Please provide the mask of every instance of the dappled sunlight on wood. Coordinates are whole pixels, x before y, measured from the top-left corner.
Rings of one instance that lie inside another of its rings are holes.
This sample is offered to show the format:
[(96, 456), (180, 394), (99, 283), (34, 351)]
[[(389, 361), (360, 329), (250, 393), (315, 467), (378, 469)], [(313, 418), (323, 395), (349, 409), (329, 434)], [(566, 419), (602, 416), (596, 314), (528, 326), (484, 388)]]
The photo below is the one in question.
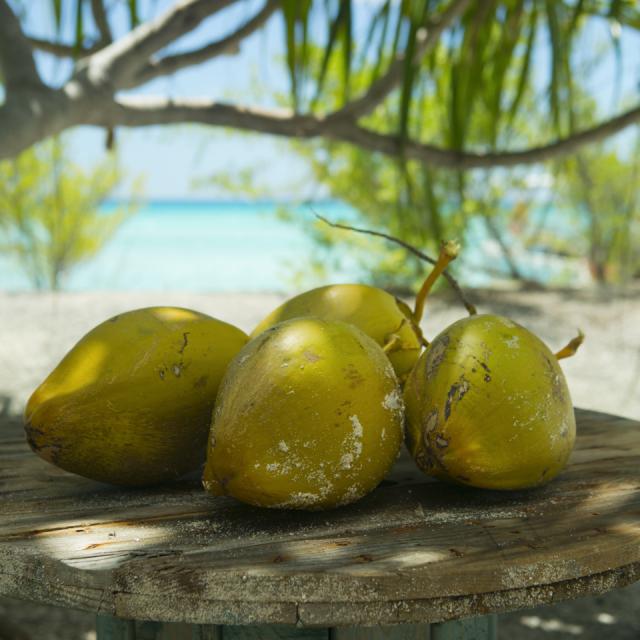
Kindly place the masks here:
[[(315, 624), (326, 622), (325, 616), (356, 624), (366, 602), (368, 617), (383, 623), (400, 615), (386, 600), (402, 601), (402, 620), (443, 619), (485, 610), (501, 610), (603, 591), (626, 584), (640, 575), (640, 502), (639, 487), (640, 431), (636, 423), (601, 414), (578, 412), (579, 433), (574, 461), (554, 482), (537, 490), (510, 492), (482, 491), (435, 482), (421, 475), (410, 458), (404, 454), (388, 478), (370, 495), (350, 506), (326, 512), (296, 512), (252, 508), (227, 498), (214, 498), (203, 493), (197, 473), (171, 486), (125, 491), (72, 476), (44, 463), (26, 449), (18, 426), (2, 429), (0, 490), (3, 500), (0, 560), (12, 571), (0, 578), (0, 585), (11, 595), (140, 618), (157, 618), (168, 598), (185, 621), (295, 621), (296, 612)], [(36, 585), (29, 577), (36, 566), (43, 576)], [(607, 436), (602, 453), (597, 450), (604, 432)], [(253, 603), (250, 611), (233, 603)]]

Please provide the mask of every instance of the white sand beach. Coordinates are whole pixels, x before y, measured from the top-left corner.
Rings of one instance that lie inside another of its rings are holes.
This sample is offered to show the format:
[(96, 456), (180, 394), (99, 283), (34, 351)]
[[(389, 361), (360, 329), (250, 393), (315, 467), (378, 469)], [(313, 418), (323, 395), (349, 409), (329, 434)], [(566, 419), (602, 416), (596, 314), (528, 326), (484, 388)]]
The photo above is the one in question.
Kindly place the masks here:
[[(576, 406), (640, 419), (640, 287), (622, 294), (618, 292), (576, 291), (568, 292), (475, 290), (470, 295), (480, 312), (500, 313), (520, 322), (541, 337), (554, 351), (560, 348), (582, 328), (587, 338), (578, 355), (562, 362)], [(4, 398), (5, 410), (19, 414), (30, 393), (83, 334), (102, 321), (125, 310), (153, 305), (175, 305), (196, 309), (236, 325), (247, 331), (285, 298), (275, 294), (222, 293), (208, 294), (173, 293), (100, 293), (14, 294), (0, 293), (0, 398)], [(433, 337), (450, 323), (467, 313), (455, 298), (439, 296), (429, 300), (423, 324), (426, 337)]]

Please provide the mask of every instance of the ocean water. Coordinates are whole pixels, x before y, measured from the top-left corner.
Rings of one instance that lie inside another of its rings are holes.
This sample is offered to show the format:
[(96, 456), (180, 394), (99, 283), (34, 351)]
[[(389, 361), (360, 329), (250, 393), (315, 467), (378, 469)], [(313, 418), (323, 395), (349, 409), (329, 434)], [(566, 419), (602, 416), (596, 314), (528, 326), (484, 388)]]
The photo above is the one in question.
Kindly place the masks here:
[[(304, 222), (313, 223), (313, 214), (308, 206), (288, 207), (302, 224), (285, 221), (278, 215), (279, 205), (270, 203), (169, 202), (150, 202), (125, 221), (99, 254), (74, 268), (64, 280), (64, 289), (72, 291), (105, 290), (128, 291), (283, 291), (291, 289), (294, 271), (310, 254), (313, 244), (304, 230)], [(0, 253), (0, 290), (19, 291), (34, 288), (14, 260)], [(314, 205), (314, 209), (330, 218), (343, 218), (354, 213), (345, 204), (331, 202)], [(331, 274), (333, 281), (348, 281), (357, 276), (357, 270), (347, 271)], [(111, 203), (104, 206), (106, 215), (118, 205)]]
[[(63, 289), (73, 291), (213, 291), (290, 291), (295, 288), (294, 275), (308, 260), (314, 248), (313, 242), (305, 231), (305, 224), (312, 226), (314, 219), (310, 206), (287, 207), (297, 220), (290, 222), (278, 215), (279, 205), (274, 203), (170, 202), (149, 202), (125, 222), (99, 254), (74, 268), (63, 281)], [(488, 286), (494, 281), (496, 272), (507, 272), (498, 247), (486, 234), (482, 225), (471, 221), (460, 266), (460, 278), (467, 286)], [(542, 254), (518, 252), (515, 239), (510, 239), (524, 275), (545, 282), (551, 281), (568, 266)], [(0, 291), (30, 291), (33, 287), (13, 258), (0, 253)], [(339, 255), (340, 268), (327, 274), (328, 282), (349, 282), (363, 280), (356, 256), (346, 255), (346, 244)], [(313, 204), (313, 209), (331, 219), (357, 220), (357, 212), (339, 201)], [(314, 286), (321, 282), (306, 278), (304, 286)], [(113, 203), (104, 205), (105, 215), (117, 205)], [(492, 269), (484, 270), (490, 264)]]

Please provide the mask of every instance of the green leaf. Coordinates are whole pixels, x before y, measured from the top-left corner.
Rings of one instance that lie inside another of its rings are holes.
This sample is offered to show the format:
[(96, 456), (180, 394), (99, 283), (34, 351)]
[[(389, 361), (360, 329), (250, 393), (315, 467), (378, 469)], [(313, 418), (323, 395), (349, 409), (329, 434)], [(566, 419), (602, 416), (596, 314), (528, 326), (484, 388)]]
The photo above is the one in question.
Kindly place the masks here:
[(137, 0), (128, 0), (127, 5), (128, 3), (128, 8), (130, 27), (132, 29), (138, 26), (140, 21), (138, 11), (138, 4)]
[(53, 0), (52, 5), (53, 3), (53, 9), (56, 31), (59, 34), (61, 30), (62, 20), (62, 0)]
[(416, 45), (416, 37), (419, 26), (415, 21), (412, 21), (405, 51), (403, 76), (399, 114), (399, 132), (401, 143), (404, 143), (407, 137), (409, 119), (414, 82), (416, 75), (416, 65), (414, 60)]
[(528, 32), (524, 54), (516, 87), (516, 91), (507, 115), (507, 121), (510, 126), (514, 120), (528, 84), (532, 55), (534, 47), (538, 21), (538, 15), (537, 6), (534, 2), (529, 18)]
[(549, 87), (549, 96), (551, 113), (556, 129), (560, 129), (558, 87), (559, 79), (558, 64), (559, 54), (558, 50), (559, 46), (558, 39), (559, 39), (557, 21), (555, 14), (555, 9), (552, 1), (546, 0), (546, 8), (548, 20), (547, 24), (551, 45), (552, 52), (551, 59), (551, 75)]
[(75, 46), (78, 51), (82, 49), (84, 40), (84, 23), (83, 16), (84, 0), (76, 0), (75, 30)]
[(353, 53), (352, 22), (351, 1), (341, 3), (345, 5), (345, 18), (341, 30), (343, 45), (343, 62), (342, 66), (343, 76), (343, 98), (346, 102), (349, 96), (351, 69), (351, 64)]
[(575, 5), (570, 22), (568, 29), (569, 33), (574, 33), (577, 27), (578, 22), (580, 18), (583, 14), (585, 6), (585, 0), (578, 0)]
[(373, 46), (376, 34), (380, 32), (384, 16), (388, 12), (390, 4), (390, 0), (385, 0), (384, 4), (379, 9), (371, 20), (364, 39), (357, 65), (361, 68), (367, 64), (367, 57)]
[(297, 63), (296, 46), (296, 22), (297, 4), (296, 0), (282, 0), (282, 13), (285, 25), (286, 51), (287, 64), (289, 73), (291, 92), (291, 96), (295, 109), (298, 109)]
[(345, 8), (348, 4), (340, 1), (336, 16), (331, 22), (327, 42), (324, 48), (322, 60), (317, 82), (316, 93), (311, 105), (314, 105), (321, 95), (324, 84), (329, 63), (331, 57), (338, 39), (338, 35), (340, 27), (345, 18)]
[(391, 0), (387, 0), (387, 1), (381, 10), (382, 22), (381, 34), (379, 40), (378, 49), (375, 62), (373, 66), (370, 78), (370, 82), (372, 82), (379, 77), (381, 66), (385, 56), (385, 48), (387, 41), (388, 30), (390, 22), (391, 12)]
[[(622, 87), (622, 75), (623, 69), (622, 50), (620, 37), (611, 29), (611, 36), (615, 60), (615, 72), (614, 77), (615, 81), (614, 92), (614, 103), (618, 101)], [(620, 24), (622, 21), (622, 14), (623, 4), (621, 0), (613, 0), (610, 7), (609, 14), (609, 18), (615, 20)]]
[(523, 23), (524, 4), (522, 0), (518, 0), (515, 4), (507, 9), (504, 22), (498, 27), (498, 35), (490, 53), (494, 68), (491, 81), (487, 83), (490, 118), (489, 123), (489, 142), (494, 148), (496, 145), (498, 132), (503, 113), (502, 109), (504, 88), (508, 73), (512, 65), (516, 46), (519, 41)]

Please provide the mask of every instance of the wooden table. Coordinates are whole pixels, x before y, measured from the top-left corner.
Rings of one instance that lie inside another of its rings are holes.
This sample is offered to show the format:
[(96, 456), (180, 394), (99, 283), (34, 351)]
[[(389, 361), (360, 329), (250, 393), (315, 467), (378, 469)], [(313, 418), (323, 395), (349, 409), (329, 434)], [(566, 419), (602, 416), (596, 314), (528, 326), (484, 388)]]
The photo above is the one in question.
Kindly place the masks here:
[(5, 423), (0, 429), (0, 594), (97, 612), (99, 638), (281, 638), (428, 638), (490, 638), (495, 634), (494, 613), (604, 592), (640, 579), (640, 423), (598, 413), (577, 410), (579, 438), (569, 467), (558, 479), (540, 490), (504, 493), (466, 489), (435, 482), (421, 475), (408, 457), (401, 459), (389, 478), (371, 495), (352, 506), (321, 514), (253, 509), (227, 498), (214, 498), (202, 492), (197, 476), (165, 488), (124, 491), (67, 474), (40, 460), (26, 446), (20, 425)]

